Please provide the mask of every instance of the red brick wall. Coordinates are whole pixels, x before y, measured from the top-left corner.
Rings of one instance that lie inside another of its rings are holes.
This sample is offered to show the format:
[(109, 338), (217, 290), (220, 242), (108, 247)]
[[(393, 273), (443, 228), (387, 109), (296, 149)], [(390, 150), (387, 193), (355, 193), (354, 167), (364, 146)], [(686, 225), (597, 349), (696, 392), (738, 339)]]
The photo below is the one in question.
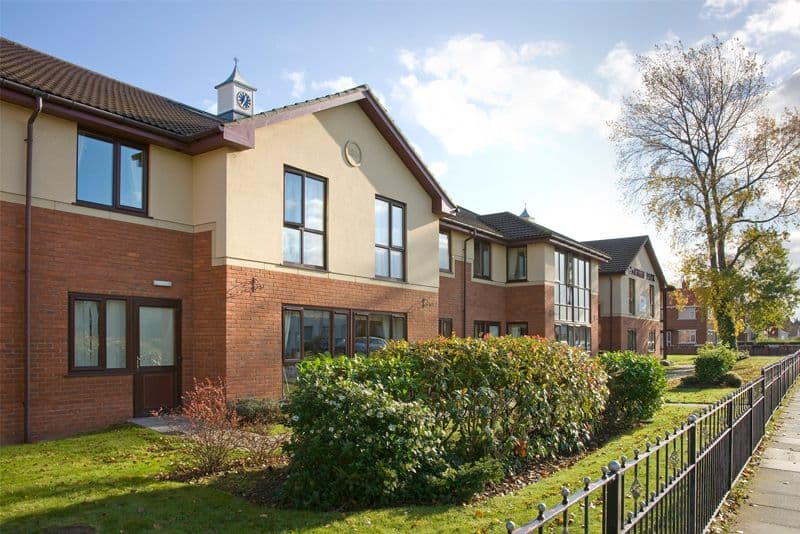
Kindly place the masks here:
[(241, 267), (229, 266), (227, 270), (227, 375), (229, 394), (233, 397), (248, 395), (279, 397), (282, 393), (282, 306), (286, 304), (406, 313), (408, 337), (412, 340), (426, 339), (437, 335), (438, 302), (436, 293), (390, 286), (368, 284)]
[[(116, 295), (182, 299), (183, 356), (191, 363), (191, 323), (193, 316), (191, 297), (193, 234), (34, 207), (33, 213), (32, 244), (31, 429), (33, 439), (51, 438), (102, 427), (129, 417), (133, 414), (133, 375), (101, 376), (68, 376), (68, 293), (72, 291)], [(0, 366), (0, 442), (6, 444), (23, 440), (24, 248), (24, 205), (0, 201), (0, 244), (2, 248), (0, 272), (2, 298)], [(151, 285), (154, 278), (174, 281), (171, 288), (158, 288)]]
[(628, 330), (636, 330), (637, 334), (636, 339), (637, 343), (636, 352), (643, 354), (648, 354), (647, 345), (649, 331), (655, 331), (656, 335), (655, 351), (654, 355), (661, 356), (661, 321), (655, 320), (616, 316), (612, 317), (605, 317), (600, 318), (600, 340), (599, 345), (601, 350), (627, 350), (627, 336)]

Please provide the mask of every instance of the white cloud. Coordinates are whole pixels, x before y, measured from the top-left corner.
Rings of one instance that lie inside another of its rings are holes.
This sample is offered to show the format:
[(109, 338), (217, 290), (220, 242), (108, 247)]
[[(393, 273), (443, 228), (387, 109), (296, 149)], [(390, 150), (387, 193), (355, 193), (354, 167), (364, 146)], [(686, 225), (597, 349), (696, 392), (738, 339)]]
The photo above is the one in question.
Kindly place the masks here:
[(313, 90), (325, 90), (333, 93), (352, 88), (358, 85), (351, 76), (340, 76), (336, 78), (319, 82), (315, 81), (310, 84)]
[(776, 115), (781, 114), (785, 108), (796, 108), (800, 107), (800, 68), (776, 87), (776, 88), (770, 95), (767, 104), (771, 112)]
[(767, 70), (771, 72), (775, 71), (779, 69), (785, 65), (790, 62), (795, 58), (795, 54), (791, 51), (787, 50), (781, 50), (772, 56), (769, 60), (767, 64)]
[(727, 19), (734, 17), (743, 11), (747, 7), (751, 0), (705, 0), (702, 14), (706, 17), (711, 17)]
[(281, 75), (282, 79), (290, 81), (292, 84), (291, 97), (300, 99), (306, 91), (305, 72), (299, 71), (293, 71), (291, 72), (285, 72)]
[(641, 86), (641, 76), (636, 63), (636, 55), (623, 41), (616, 44), (612, 50), (607, 54), (602, 63), (598, 66), (597, 71), (609, 83), (609, 91), (612, 97), (616, 100), (629, 93), (637, 89)]
[(399, 52), (399, 56), (398, 58), (401, 64), (408, 70), (414, 70), (418, 63), (416, 56), (413, 52), (404, 49)]
[(762, 43), (780, 35), (800, 36), (800, 0), (777, 0), (763, 10), (749, 15), (742, 29), (733, 34), (745, 43)]
[(520, 53), (522, 57), (530, 59), (541, 56), (555, 56), (563, 54), (567, 47), (565, 43), (558, 41), (536, 41), (523, 44), (520, 48)]
[(435, 178), (440, 178), (446, 174), (448, 167), (446, 163), (441, 161), (436, 161), (428, 165), (429, 169), (433, 174)]
[(429, 49), (412, 61), (407, 53), (401, 61), (408, 71), (393, 88), (392, 98), (424, 128), (438, 139), (450, 154), (469, 154), (493, 146), (509, 146), (519, 149), (547, 139), (554, 134), (569, 134), (588, 129), (604, 130), (606, 121), (613, 115), (614, 106), (589, 86), (555, 69), (537, 67), (531, 60), (531, 56), (554, 50), (538, 43), (526, 43), (516, 46), (500, 40), (490, 41), (479, 34), (451, 38), (439, 48)]
[(202, 99), (200, 107), (207, 112), (216, 115), (218, 111), (218, 105), (217, 101), (209, 99)]

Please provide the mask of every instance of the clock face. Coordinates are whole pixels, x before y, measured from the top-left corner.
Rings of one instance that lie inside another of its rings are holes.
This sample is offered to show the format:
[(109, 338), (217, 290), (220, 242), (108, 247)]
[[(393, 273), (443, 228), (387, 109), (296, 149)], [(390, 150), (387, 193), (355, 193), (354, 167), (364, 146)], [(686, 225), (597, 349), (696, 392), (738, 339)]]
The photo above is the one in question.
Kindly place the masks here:
[(237, 102), (240, 107), (245, 110), (249, 110), (252, 102), (251, 96), (247, 93), (243, 91), (238, 91), (236, 98)]

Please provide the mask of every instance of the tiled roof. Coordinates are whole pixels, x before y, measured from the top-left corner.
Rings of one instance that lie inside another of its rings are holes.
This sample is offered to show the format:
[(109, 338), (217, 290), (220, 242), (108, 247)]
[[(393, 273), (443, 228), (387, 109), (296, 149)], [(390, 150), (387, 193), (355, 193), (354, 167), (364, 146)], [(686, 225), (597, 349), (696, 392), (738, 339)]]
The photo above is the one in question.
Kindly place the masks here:
[(444, 219), (453, 221), (479, 230), (491, 234), (493, 234), (499, 238), (505, 238), (502, 234), (494, 228), (483, 221), (482, 216), (459, 205), (454, 213), (445, 215)]
[(611, 260), (607, 263), (600, 266), (600, 273), (614, 274), (626, 272), (628, 268), (639, 251), (650, 240), (647, 235), (637, 236), (611, 239), (588, 241), (583, 244), (602, 251), (611, 256)]
[(213, 115), (153, 93), (119, 81), (19, 44), (4, 38), (0, 38), (0, 78), (34, 89), (162, 129), (177, 136), (190, 137), (217, 130), (222, 121)]

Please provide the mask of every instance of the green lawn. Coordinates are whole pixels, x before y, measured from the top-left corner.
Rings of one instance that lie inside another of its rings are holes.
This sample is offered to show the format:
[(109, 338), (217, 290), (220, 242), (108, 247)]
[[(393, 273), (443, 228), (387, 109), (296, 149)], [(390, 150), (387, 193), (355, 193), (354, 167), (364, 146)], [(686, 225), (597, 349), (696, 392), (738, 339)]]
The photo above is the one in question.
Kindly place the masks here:
[[(665, 396), (665, 401), (683, 403), (700, 403), (707, 404), (715, 402), (733, 391), (737, 388), (718, 387), (684, 386), (677, 381), (672, 381)], [(762, 368), (783, 358), (781, 357), (768, 357), (754, 356), (736, 362), (733, 371), (739, 375), (745, 383), (760, 377)], [(671, 355), (667, 358), (677, 366), (693, 366), (695, 356)]]
[(684, 422), (692, 409), (682, 406), (664, 406), (651, 423), (616, 438), (571, 466), (510, 495), (498, 496), (477, 504), (446, 506), (408, 506), (345, 513), (281, 510), (255, 505), (215, 488), (215, 480), (187, 483), (157, 480), (157, 476), (180, 458), (178, 438), (162, 436), (148, 430), (126, 426), (71, 438), (31, 445), (8, 446), (0, 450), (0, 532), (30, 532), (58, 526), (90, 525), (102, 532), (127, 532), (156, 529), (166, 532), (226, 532), (249, 531), (278, 532), (321, 532), (352, 531), (389, 532), (414, 530), (424, 532), (504, 531), (503, 525), (509, 518), (520, 524), (536, 516), (535, 507), (540, 501), (555, 505), (562, 484), (577, 490), (584, 476), (599, 477), (601, 466), (624, 453), (631, 457), (634, 448)]

